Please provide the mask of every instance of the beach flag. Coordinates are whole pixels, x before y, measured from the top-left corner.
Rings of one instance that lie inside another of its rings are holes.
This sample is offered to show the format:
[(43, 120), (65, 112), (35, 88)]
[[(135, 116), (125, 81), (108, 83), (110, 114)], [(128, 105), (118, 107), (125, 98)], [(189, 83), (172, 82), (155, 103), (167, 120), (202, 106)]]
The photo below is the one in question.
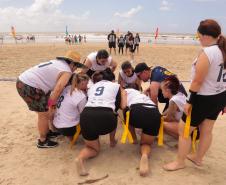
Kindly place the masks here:
[(159, 28), (157, 27), (155, 34), (155, 40), (156, 40), (158, 36)]
[(65, 35), (68, 36), (68, 27), (66, 25)]
[(16, 38), (16, 32), (14, 26), (11, 27), (11, 32), (13, 37)]

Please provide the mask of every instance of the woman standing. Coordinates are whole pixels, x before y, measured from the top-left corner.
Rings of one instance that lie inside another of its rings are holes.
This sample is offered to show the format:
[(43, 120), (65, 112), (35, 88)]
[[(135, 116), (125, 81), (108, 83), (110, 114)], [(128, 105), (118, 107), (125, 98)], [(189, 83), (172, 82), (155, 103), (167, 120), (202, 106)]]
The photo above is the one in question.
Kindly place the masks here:
[[(183, 123), (180, 123), (179, 128), (179, 144), (177, 160), (164, 166), (164, 170), (172, 170), (170, 171), (181, 169), (185, 167), (185, 161), (186, 157), (196, 165), (201, 167), (203, 158), (205, 154), (209, 148), (211, 144), (212, 138), (212, 132), (214, 124), (221, 110), (225, 110), (226, 102), (226, 69), (226, 40), (221, 33), (221, 28), (215, 20), (207, 19), (208, 20), (201, 21), (198, 30), (198, 34), (200, 42), (203, 47), (202, 51), (194, 62), (192, 66), (192, 81), (189, 89), (190, 95), (188, 96), (187, 103), (185, 106), (185, 114), (187, 115), (191, 112), (191, 119), (190, 134), (198, 126), (200, 130), (200, 140), (197, 151), (195, 154), (188, 155), (189, 151), (190, 151), (191, 141), (190, 137), (186, 138), (183, 137), (184, 125)], [(186, 117), (183, 117), (184, 122)]]
[(73, 71), (77, 69), (77, 67), (82, 67), (83, 65), (79, 62), (81, 57), (77, 52), (70, 50), (64, 55), (66, 56), (58, 57), (54, 60), (50, 60), (49, 62), (42, 63), (31, 68), (22, 73), (18, 78), (16, 85), (17, 90), (19, 94), (27, 104), (29, 108), (29, 110), (37, 112), (38, 116), (38, 128), (40, 136), (38, 140), (37, 147), (40, 148), (50, 148), (54, 147), (58, 145), (58, 143), (50, 140), (46, 137), (49, 130), (49, 114), (53, 114), (53, 108), (56, 104), (56, 102), (61, 93), (68, 82), (71, 76)]

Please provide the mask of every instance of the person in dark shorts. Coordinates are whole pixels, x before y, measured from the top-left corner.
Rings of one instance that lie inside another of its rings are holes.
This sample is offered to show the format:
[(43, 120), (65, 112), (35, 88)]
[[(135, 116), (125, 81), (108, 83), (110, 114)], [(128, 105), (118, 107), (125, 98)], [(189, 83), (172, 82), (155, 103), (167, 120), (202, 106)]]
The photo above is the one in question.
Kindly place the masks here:
[(151, 151), (151, 146), (156, 136), (158, 135), (160, 126), (161, 116), (156, 105), (154, 103), (149, 97), (137, 90), (133, 89), (125, 89), (127, 96), (127, 107), (129, 107), (130, 111), (129, 123), (131, 132), (135, 142), (136, 140), (136, 136), (135, 132), (133, 128), (138, 128), (142, 130), (140, 144), (141, 145), (140, 149), (141, 157), (140, 161), (139, 170), (141, 176), (147, 176), (149, 171), (149, 161), (148, 159), (150, 155)]
[[(146, 81), (150, 80), (150, 87), (144, 92), (147, 94), (151, 97), (152, 101), (157, 105), (158, 105), (158, 102), (163, 103), (165, 103), (165, 106), (163, 112), (168, 108), (169, 104), (169, 99), (164, 97), (161, 90), (160, 85), (162, 81), (171, 76), (176, 76), (176, 75), (165, 68), (160, 66), (152, 67), (154, 68), (148, 67), (146, 63), (140, 63), (136, 65), (135, 70), (136, 75), (137, 73), (138, 78), (145, 82), (148, 82)], [(185, 89), (181, 82), (180, 83), (179, 92), (183, 93), (186, 97), (187, 95), (186, 91)]]
[(110, 71), (102, 71), (100, 72), (94, 72), (93, 77), (94, 86), (93, 84), (88, 91), (88, 101), (83, 111), (80, 116), (80, 120), (81, 132), (83, 137), (85, 141), (85, 148), (82, 149), (76, 159), (76, 163), (79, 175), (84, 176), (89, 174), (84, 166), (84, 161), (90, 158), (97, 156), (100, 150), (100, 145), (99, 136), (102, 135), (110, 134), (110, 146), (113, 147), (116, 145), (115, 135), (117, 124), (117, 115), (115, 112), (119, 107), (121, 103), (123, 96), (120, 95), (124, 91), (120, 89), (120, 85), (112, 82), (115, 78), (114, 74)]
[(119, 55), (121, 51), (122, 55), (123, 55), (124, 50), (125, 40), (122, 34), (118, 39), (117, 41), (118, 43), (118, 51)]
[(140, 39), (139, 33), (136, 33), (136, 35), (134, 39), (134, 42), (136, 47), (137, 53), (139, 53), (139, 49)]
[(63, 135), (68, 137), (71, 141), (73, 137), (77, 130), (77, 125), (79, 124), (80, 118), (80, 114), (83, 110), (87, 101), (86, 91), (89, 78), (86, 74), (81, 74), (83, 73), (76, 74), (74, 73), (72, 77), (71, 85), (69, 85), (64, 89), (57, 102), (56, 106), (56, 110), (54, 114), (53, 123), (54, 127)]
[(182, 169), (186, 167), (185, 163), (186, 157), (197, 166), (201, 166), (203, 159), (211, 144), (212, 138), (212, 131), (217, 118), (221, 111), (226, 112), (226, 82), (225, 78), (226, 60), (226, 39), (221, 32), (221, 27), (215, 20), (209, 19), (201, 21), (198, 27), (198, 34), (200, 43), (203, 47), (202, 51), (195, 60), (192, 65), (191, 84), (189, 90), (189, 95), (184, 110), (185, 115), (182, 118), (185, 123), (187, 116), (191, 118), (190, 128), (187, 133), (191, 134), (195, 128), (199, 127), (200, 134), (197, 152), (189, 154), (191, 146), (191, 139), (183, 136), (185, 127), (183, 122), (180, 123), (179, 128), (179, 138), (177, 160), (167, 164), (162, 167), (166, 170), (171, 171)]
[(126, 53), (127, 55), (127, 50), (130, 48), (129, 39), (131, 35), (131, 33), (129, 30), (126, 35), (124, 37), (125, 42), (126, 46), (126, 51), (125, 49)]
[(50, 148), (54, 147), (58, 145), (58, 143), (50, 140), (47, 136), (49, 129), (49, 117), (53, 112), (54, 107), (58, 98), (71, 77), (73, 71), (79, 67), (84, 66), (80, 62), (80, 56), (76, 51), (70, 50), (63, 56), (58, 57), (54, 60), (51, 60), (47, 62), (37, 65), (27, 70), (20, 75), (16, 83), (16, 87), (19, 94), (26, 103), (29, 109), (29, 110), (37, 112), (38, 118), (38, 128), (40, 137), (39, 137), (37, 145), (38, 148)]
[(109, 49), (110, 51), (109, 51), (111, 55), (111, 53), (111, 49), (114, 48), (115, 55), (116, 53), (116, 37), (117, 39), (115, 32), (114, 34), (114, 30), (112, 30), (110, 34), (109, 34), (107, 38), (108, 40)]

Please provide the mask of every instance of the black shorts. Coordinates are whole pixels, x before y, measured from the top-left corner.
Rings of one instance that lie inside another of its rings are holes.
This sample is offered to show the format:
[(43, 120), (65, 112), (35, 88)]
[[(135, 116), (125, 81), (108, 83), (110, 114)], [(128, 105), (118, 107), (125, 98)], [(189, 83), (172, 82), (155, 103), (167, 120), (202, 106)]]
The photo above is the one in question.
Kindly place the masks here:
[(62, 128), (57, 128), (58, 132), (59, 132), (64, 136), (74, 136), (74, 135), (76, 132), (77, 131), (76, 126), (72, 126), (74, 127)]
[(126, 48), (130, 48), (130, 44), (128, 43), (126, 43)]
[(116, 42), (109, 42), (109, 48), (116, 48)]
[(29, 109), (29, 110), (39, 112), (47, 112), (48, 110), (48, 101), (50, 93), (45, 94), (45, 93), (43, 90), (32, 87), (24, 83), (18, 79), (16, 83), (16, 86), (18, 93), (26, 103)]
[(124, 46), (124, 44), (120, 43), (119, 42), (118, 47), (123, 48)]
[(130, 119), (129, 121), (130, 125), (136, 128), (141, 128), (143, 133), (149, 135), (153, 136), (157, 136), (159, 132), (160, 124), (161, 120), (161, 116), (158, 110), (155, 105), (153, 106), (146, 107), (146, 105), (142, 104), (132, 104), (130, 108)]
[[(207, 96), (199, 95), (196, 96), (195, 99), (194, 103), (192, 107), (191, 120), (191, 126), (196, 127), (202, 123), (205, 119), (216, 120), (219, 114), (223, 109), (226, 105), (226, 91), (216, 95), (211, 95)], [(183, 114), (182, 119), (185, 123), (186, 121), (186, 116), (187, 115)]]
[(81, 132), (84, 138), (85, 139), (90, 141), (95, 140), (99, 138), (99, 135), (104, 135), (110, 133), (116, 129), (117, 127), (117, 116), (113, 111), (111, 108), (101, 107), (85, 107), (80, 116), (80, 120)]

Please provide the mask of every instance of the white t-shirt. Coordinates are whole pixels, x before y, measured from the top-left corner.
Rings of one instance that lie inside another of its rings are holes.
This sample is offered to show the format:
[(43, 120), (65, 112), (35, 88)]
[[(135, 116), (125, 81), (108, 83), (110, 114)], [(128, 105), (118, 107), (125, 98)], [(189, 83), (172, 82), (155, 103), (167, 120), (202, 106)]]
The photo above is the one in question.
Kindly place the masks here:
[[(137, 90), (133, 89), (125, 89), (125, 90), (127, 93), (127, 106), (129, 106), (129, 107), (133, 104), (143, 103), (146, 104), (155, 105), (155, 103), (149, 98), (151, 97), (149, 97)], [(153, 107), (154, 109), (154, 106)]]
[(46, 93), (53, 90), (57, 82), (58, 77), (61, 72), (67, 72), (72, 73), (72, 72), (69, 66), (65, 61), (61, 60), (50, 60), (49, 62), (41, 63), (27, 70), (20, 75), (19, 78), (22, 82), (32, 87), (43, 90)]
[(97, 53), (98, 52), (93, 52), (91, 53), (86, 57), (90, 60), (91, 64), (92, 64), (90, 69), (93, 71), (103, 71), (110, 66), (112, 61), (112, 57), (110, 56), (109, 55), (108, 60), (105, 65), (100, 65), (98, 64), (96, 59)]
[(177, 106), (179, 110), (176, 114), (175, 117), (177, 120), (180, 120), (183, 114), (185, 103), (186, 105), (186, 97), (183, 93), (179, 92), (175, 95), (173, 96), (172, 97), (169, 101), (169, 102), (173, 101)]
[[(203, 95), (213, 95), (218, 94), (226, 90), (226, 71), (223, 66), (223, 56), (221, 51), (217, 45), (212, 45), (214, 46), (210, 46), (203, 49), (208, 58), (210, 64), (208, 72), (202, 85), (198, 93), (198, 94)], [(192, 75), (191, 79), (193, 80), (195, 75), (196, 70), (195, 66), (197, 61), (197, 58), (192, 65)]]
[(138, 77), (137, 76), (135, 72), (133, 74), (131, 77), (126, 76), (126, 75), (121, 69), (119, 73), (124, 83), (125, 82), (127, 84), (131, 84), (135, 83)]
[(103, 80), (101, 81), (100, 81), (91, 86), (89, 90), (88, 91), (88, 101), (86, 105), (86, 107), (108, 107), (113, 109), (111, 110), (115, 110), (115, 107), (116, 97), (119, 91), (119, 84), (104, 80)]
[(86, 95), (81, 91), (79, 90), (74, 90), (70, 96), (71, 86), (67, 86), (63, 91), (57, 102), (57, 106), (56, 111), (54, 117), (53, 123), (56, 128), (67, 128), (75, 126), (79, 123), (80, 118), (80, 114), (84, 108), (87, 101)]

